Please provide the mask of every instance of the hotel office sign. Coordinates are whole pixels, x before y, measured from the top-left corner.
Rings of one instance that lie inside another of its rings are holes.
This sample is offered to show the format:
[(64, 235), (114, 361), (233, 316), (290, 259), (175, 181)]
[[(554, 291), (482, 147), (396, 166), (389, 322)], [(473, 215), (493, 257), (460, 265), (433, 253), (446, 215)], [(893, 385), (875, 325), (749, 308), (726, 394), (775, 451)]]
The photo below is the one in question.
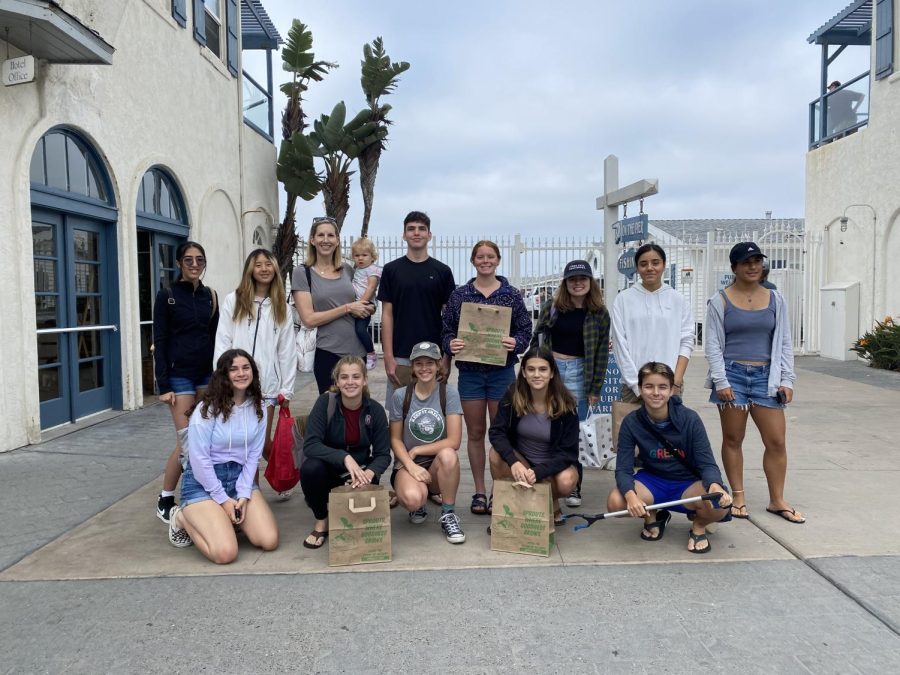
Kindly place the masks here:
[(649, 225), (648, 214), (642, 213), (637, 216), (625, 218), (616, 222), (613, 226), (616, 233), (616, 237), (615, 241), (617, 244), (631, 241), (642, 241), (648, 239)]
[(0, 77), (4, 86), (11, 86), (30, 82), (35, 79), (35, 61), (34, 57), (29, 55), (9, 59), (3, 62)]

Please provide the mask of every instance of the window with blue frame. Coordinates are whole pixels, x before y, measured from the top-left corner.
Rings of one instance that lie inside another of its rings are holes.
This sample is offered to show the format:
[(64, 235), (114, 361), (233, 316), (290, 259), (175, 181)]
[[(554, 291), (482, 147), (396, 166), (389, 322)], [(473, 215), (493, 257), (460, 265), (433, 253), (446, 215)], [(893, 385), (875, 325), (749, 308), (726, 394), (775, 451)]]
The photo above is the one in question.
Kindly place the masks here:
[(79, 138), (63, 130), (47, 132), (38, 142), (32, 157), (30, 169), (30, 181), (33, 186), (42, 186), (56, 190), (73, 193), (105, 202), (110, 201), (105, 182), (102, 178), (104, 173), (98, 159), (83, 143)]

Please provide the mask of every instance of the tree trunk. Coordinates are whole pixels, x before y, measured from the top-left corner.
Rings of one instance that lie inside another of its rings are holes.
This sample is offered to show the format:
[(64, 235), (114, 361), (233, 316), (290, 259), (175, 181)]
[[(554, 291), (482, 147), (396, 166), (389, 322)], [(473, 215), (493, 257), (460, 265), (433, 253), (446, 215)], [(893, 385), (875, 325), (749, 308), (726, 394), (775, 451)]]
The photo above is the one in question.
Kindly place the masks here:
[(284, 219), (278, 228), (273, 246), (273, 251), (284, 278), (289, 279), (293, 269), (293, 259), (297, 244), (295, 217), (296, 195), (288, 193)]
[(383, 148), (382, 142), (374, 143), (363, 150), (358, 157), (360, 186), (364, 203), (364, 211), (360, 236), (367, 238), (374, 199), (374, 188), (381, 155)]
[(342, 230), (343, 224), (349, 209), (350, 176), (349, 167), (350, 162), (326, 162), (326, 176), (322, 186), (326, 215), (335, 219), (337, 223), (338, 235)]

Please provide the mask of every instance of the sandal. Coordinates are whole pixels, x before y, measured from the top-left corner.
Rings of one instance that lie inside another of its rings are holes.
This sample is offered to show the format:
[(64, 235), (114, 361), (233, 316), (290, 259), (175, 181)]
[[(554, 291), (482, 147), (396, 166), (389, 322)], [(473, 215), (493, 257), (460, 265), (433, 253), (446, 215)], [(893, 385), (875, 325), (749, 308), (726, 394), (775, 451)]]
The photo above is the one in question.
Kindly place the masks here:
[(443, 505), (442, 493), (433, 493), (429, 491), (428, 495), (428, 499), (433, 503), (439, 506)]
[(493, 494), (492, 492), (488, 498), (487, 509), (487, 515), (492, 515), (493, 503)]
[(566, 518), (561, 511), (554, 511), (554, 525), (559, 526), (566, 524)]
[(486, 495), (482, 493), (477, 493), (472, 496), (470, 508), (471, 513), (478, 515), (486, 515), (490, 513)]
[[(302, 543), (305, 548), (312, 549), (318, 549), (322, 547), (327, 539), (329, 534), (328, 530), (324, 532), (313, 529), (307, 536)], [(307, 540), (310, 536), (317, 540), (321, 539), (321, 543), (309, 543)]]
[(732, 504), (730, 507), (731, 513), (731, 517), (739, 519), (749, 519), (749, 514), (747, 510), (747, 505), (745, 504), (739, 506)]
[[(711, 549), (711, 544), (706, 534), (707, 533), (699, 534), (695, 534), (692, 529), (689, 534), (690, 540), (694, 542), (694, 548), (688, 549), (690, 553), (699, 554), (707, 554)], [(696, 548), (697, 544), (701, 543), (706, 542), (706, 547), (701, 549)]]
[[(794, 524), (802, 524), (806, 522), (805, 517), (799, 515), (793, 508), (783, 509), (774, 509), (767, 507), (766, 511), (774, 515), (776, 515)], [(789, 516), (797, 516), (801, 519), (795, 520)]]
[(642, 531), (640, 535), (641, 539), (646, 541), (655, 542), (662, 539), (667, 525), (671, 518), (671, 514), (668, 510), (664, 509), (657, 512), (656, 518), (655, 522), (648, 524), (645, 520), (644, 529), (649, 531), (658, 530), (658, 533), (656, 537), (648, 536)]
[(399, 502), (398, 498), (396, 494), (393, 490), (389, 490), (389, 508), (392, 509), (397, 506)]

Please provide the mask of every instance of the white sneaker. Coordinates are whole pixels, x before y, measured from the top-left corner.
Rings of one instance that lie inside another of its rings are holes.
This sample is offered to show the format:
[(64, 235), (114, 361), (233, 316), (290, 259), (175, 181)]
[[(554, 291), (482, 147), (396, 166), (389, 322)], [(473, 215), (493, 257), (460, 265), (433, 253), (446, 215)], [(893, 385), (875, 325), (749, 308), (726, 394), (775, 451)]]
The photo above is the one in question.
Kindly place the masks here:
[(451, 511), (442, 514), (439, 521), (448, 542), (452, 544), (461, 544), (465, 542), (466, 537), (460, 526), (460, 522), (459, 517), (456, 513)]
[(377, 354), (373, 352), (366, 355), (366, 364), (367, 370), (372, 370), (376, 367), (378, 359)]
[(286, 501), (290, 499), (294, 491), (293, 488), (288, 490), (282, 491), (277, 493), (276, 498), (277, 501)]
[(582, 505), (582, 499), (580, 490), (577, 488), (566, 497), (565, 502), (568, 507), (577, 507)]
[(193, 545), (193, 541), (185, 528), (177, 528), (176, 524), (177, 516), (181, 509), (181, 506), (176, 506), (171, 509), (169, 516), (168, 531), (168, 537), (171, 544), (176, 547), (181, 548), (187, 547)]

